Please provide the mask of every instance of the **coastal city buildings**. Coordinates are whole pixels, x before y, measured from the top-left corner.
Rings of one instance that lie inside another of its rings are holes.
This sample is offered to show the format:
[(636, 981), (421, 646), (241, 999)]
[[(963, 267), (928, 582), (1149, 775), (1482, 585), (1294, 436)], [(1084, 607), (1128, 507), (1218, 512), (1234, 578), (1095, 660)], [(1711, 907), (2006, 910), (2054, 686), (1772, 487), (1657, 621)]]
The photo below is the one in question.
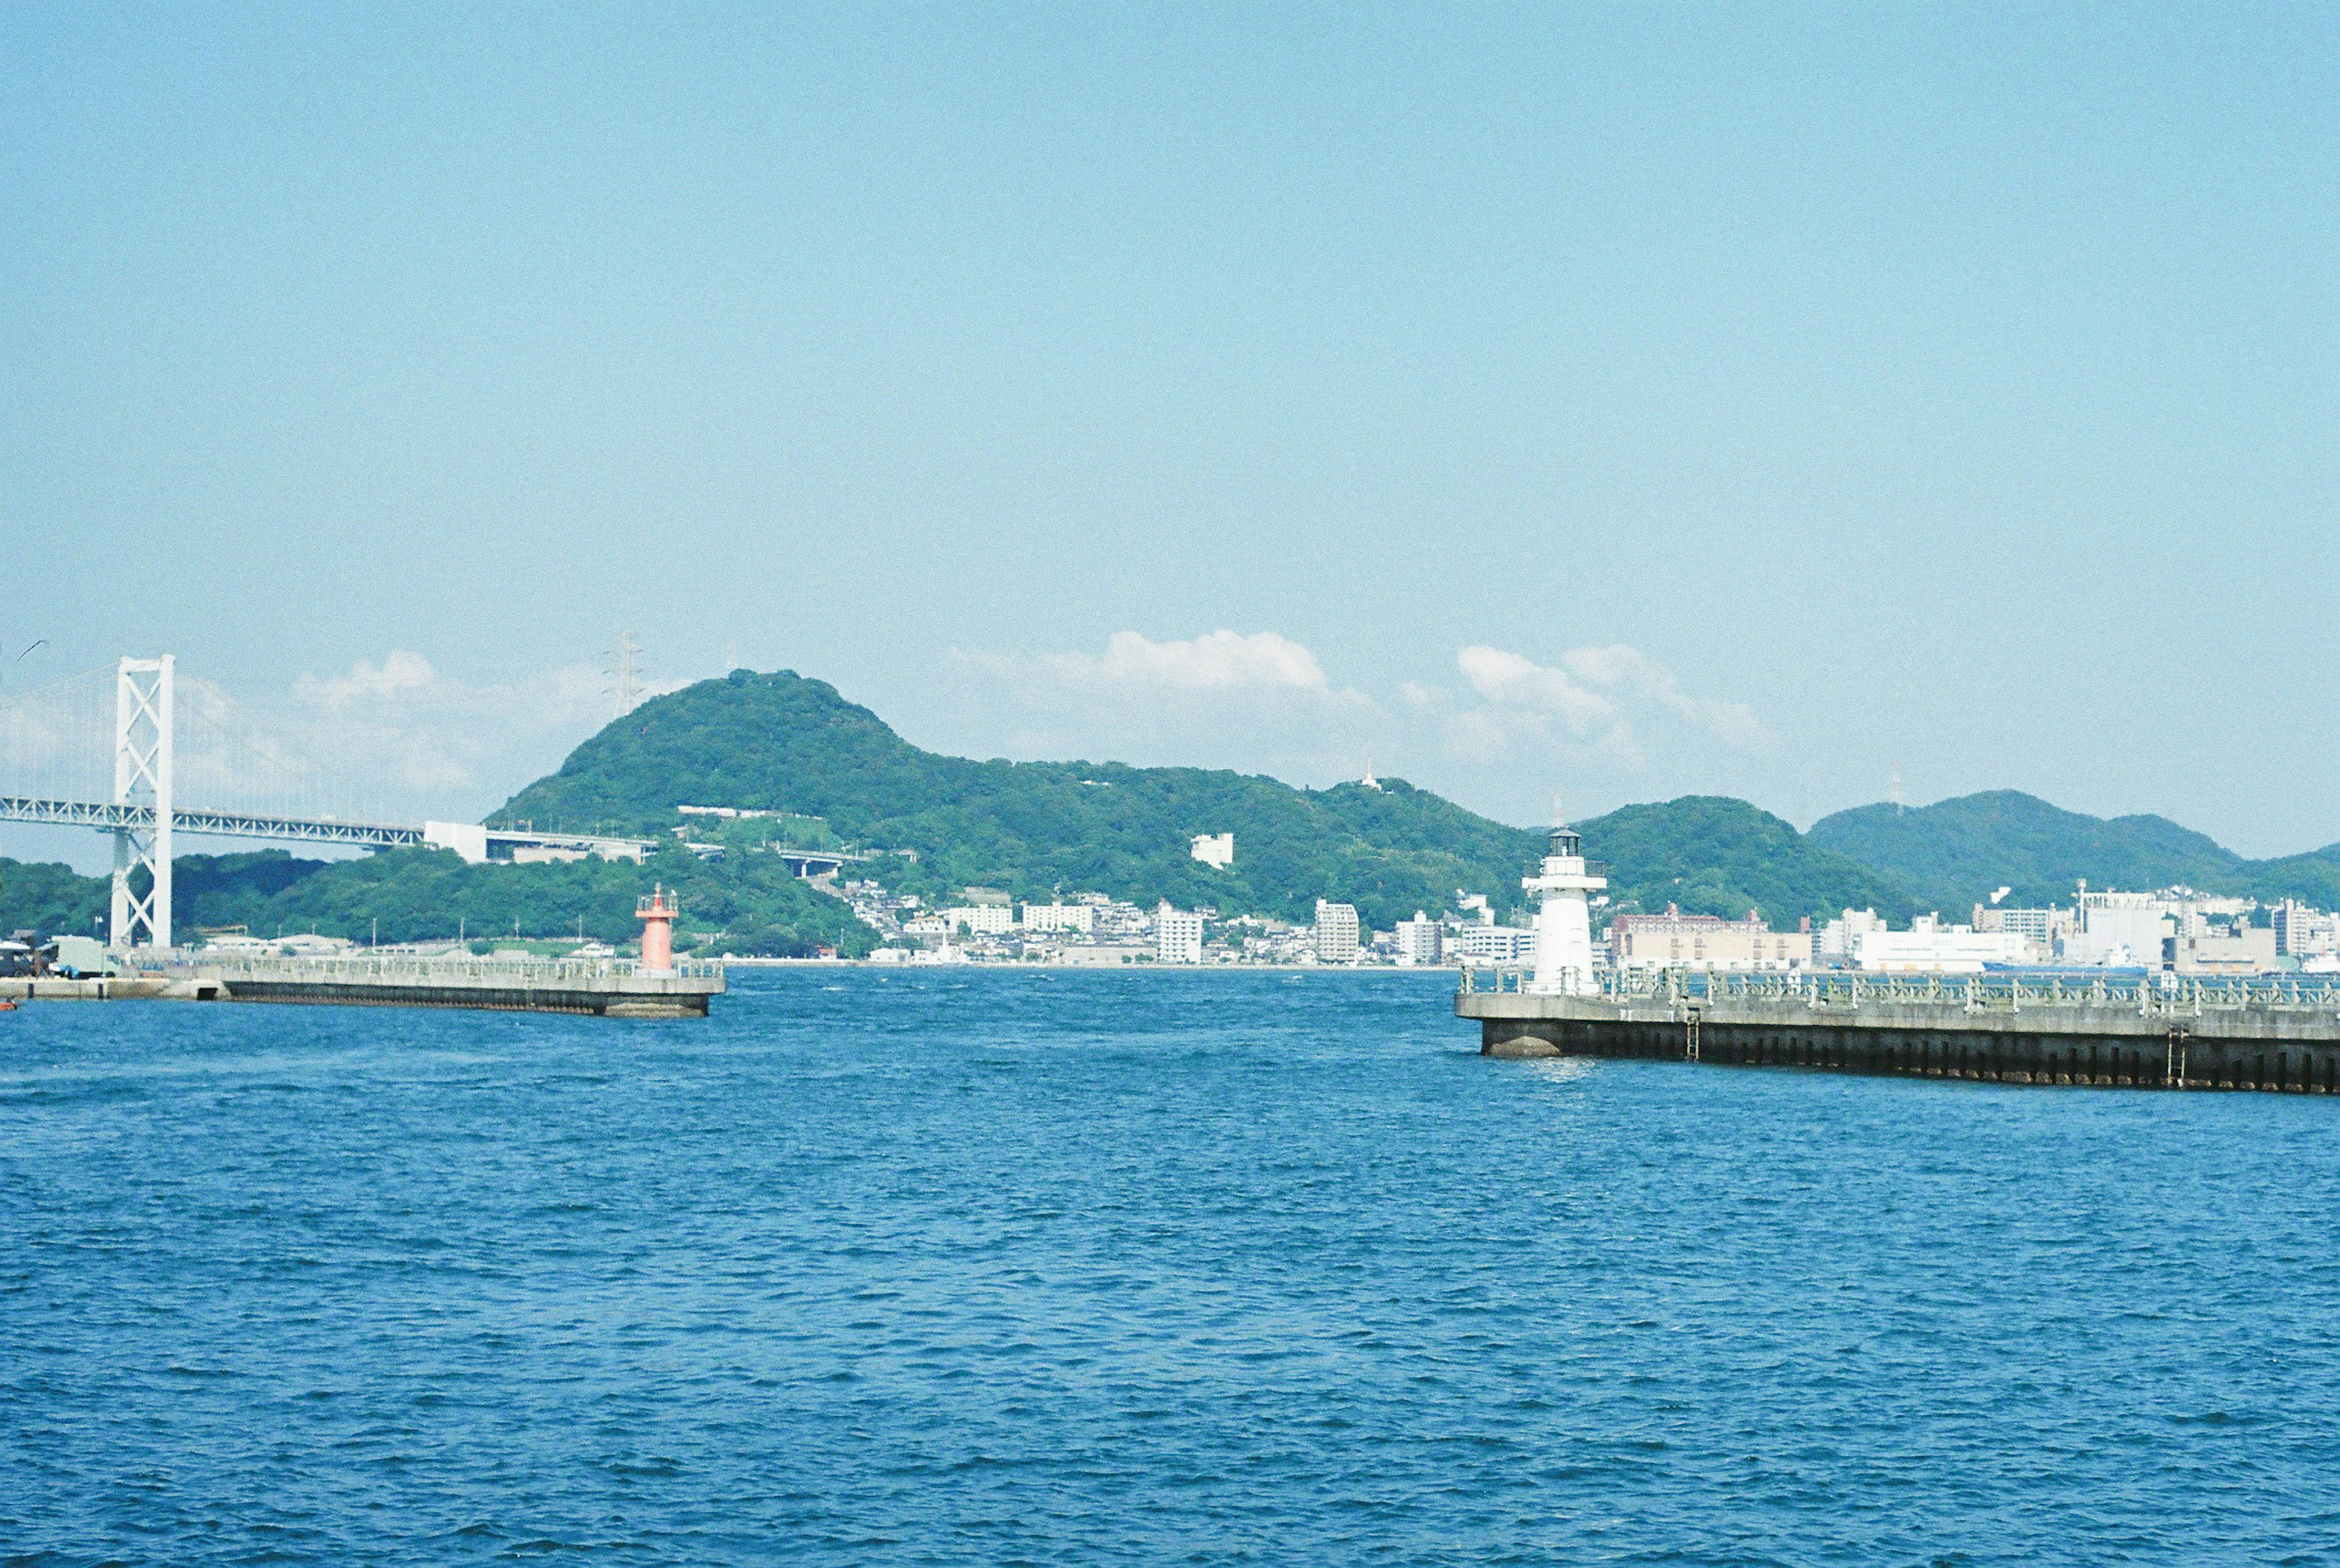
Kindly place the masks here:
[[(2162, 972), (2176, 978), (2340, 974), (2340, 918), (2295, 899), (2274, 904), (2177, 888), (2147, 892), (2081, 887), (2067, 905), (1976, 904), (1964, 922), (1927, 912), (1899, 926), (1872, 909), (1845, 909), (1823, 921), (1799, 920), (1797, 929), (1774, 929), (1759, 910), (1735, 919), (1680, 910), (1592, 909), (1596, 974), (1675, 971), (1791, 973), (1812, 970), (1958, 976), (2004, 970)], [(1490, 896), (1458, 888), (1443, 914), (1420, 909), (1374, 931), (1353, 902), (1319, 898), (1309, 922), (1204, 906), (1183, 910), (1165, 898), (1146, 907), (1096, 892), (1061, 891), (1047, 902), (1015, 905), (1005, 889), (967, 886), (938, 908), (864, 875), (847, 880), (816, 879), (877, 935), (892, 961), (1086, 965), (1517, 967), (1535, 961), (1535, 936), (1526, 911), (1514, 907), (1500, 920)]]

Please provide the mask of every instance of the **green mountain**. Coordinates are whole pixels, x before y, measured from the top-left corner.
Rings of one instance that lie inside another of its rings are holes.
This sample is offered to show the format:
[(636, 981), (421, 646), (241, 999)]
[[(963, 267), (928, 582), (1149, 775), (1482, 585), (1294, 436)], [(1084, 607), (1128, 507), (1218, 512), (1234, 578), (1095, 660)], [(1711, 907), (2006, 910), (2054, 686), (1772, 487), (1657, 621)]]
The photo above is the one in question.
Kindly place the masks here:
[[(514, 796), (495, 819), (658, 835), (671, 831), (679, 804), (717, 805), (799, 813), (849, 844), (887, 850), (868, 871), (893, 888), (949, 897), (973, 884), (1045, 899), (1059, 889), (1308, 918), (1319, 896), (1355, 903), (1368, 922), (1384, 927), (1419, 908), (1450, 908), (1456, 889), (1490, 893), (1498, 910), (1521, 906), (1520, 878), (1543, 852), (1543, 833), (1495, 823), (1398, 779), (1314, 791), (1235, 772), (1089, 763), (980, 762), (923, 751), (819, 680), (741, 671), (650, 702), (580, 747), (557, 773)], [(1790, 825), (1740, 801), (1692, 797), (1618, 811), (1581, 826), (1590, 854), (1609, 856), (1620, 906), (1741, 916), (1751, 907), (1780, 921), (1866, 904), (1906, 914), (1911, 900), (1884, 877), (1802, 840)], [(1235, 834), (1235, 865), (1218, 871), (1190, 858), (1191, 838), (1217, 831)]]
[[(873, 940), (840, 901), (794, 878), (770, 844), (845, 849), (868, 857), (856, 871), (899, 891), (954, 901), (968, 885), (1000, 888), (1023, 900), (1087, 891), (1306, 920), (1320, 896), (1352, 902), (1373, 926), (1452, 906), (1457, 889), (1488, 893), (1499, 912), (1522, 908), (1520, 879), (1543, 852), (1543, 833), (1499, 824), (1398, 779), (1313, 790), (1231, 771), (1090, 763), (978, 761), (923, 751), (818, 680), (741, 671), (651, 700), (578, 747), (558, 771), (514, 795), (494, 819), (551, 830), (632, 832), (661, 845), (648, 864), (466, 865), (449, 852), (410, 849), (330, 865), (273, 852), (180, 859), (176, 914), (183, 928), (233, 926), (399, 941), (468, 934), (633, 938), (635, 900), (656, 880), (681, 891), (684, 938), (737, 952), (805, 953), (824, 943), (863, 953)], [(2004, 790), (1909, 810), (1879, 805), (1835, 814), (1805, 833), (1740, 799), (1698, 796), (1624, 808), (1580, 825), (1587, 853), (1609, 862), (1612, 908), (1741, 917), (1757, 908), (1777, 927), (1865, 906), (1898, 920), (1930, 908), (1955, 915), (2007, 884), (2019, 904), (2068, 898), (2077, 879), (2137, 889), (2179, 885), (2340, 907), (2340, 848), (2255, 862), (2157, 816), (2101, 820)], [(0, 929), (90, 930), (107, 907), (105, 881), (57, 866), (0, 862)], [(1194, 836), (1234, 833), (1235, 864), (1217, 870), (1190, 858)], [(680, 805), (732, 807), (777, 815), (724, 819), (679, 814)], [(713, 860), (686, 850), (679, 834), (724, 846)]]
[[(1518, 903), (1522, 872), (1540, 852), (1541, 835), (1491, 821), (1398, 779), (1314, 791), (1231, 771), (1088, 762), (978, 761), (923, 751), (820, 680), (742, 670), (650, 701), (579, 747), (558, 772), (518, 793), (491, 820), (586, 830), (602, 828), (664, 838), (680, 822), (697, 838), (709, 831), (675, 810), (686, 803), (785, 812), (818, 820), (838, 843), (880, 852), (866, 872), (894, 889), (950, 898), (974, 884), (1038, 900), (1081, 891), (1308, 919), (1319, 897), (1354, 903), (1367, 921), (1384, 927), (1420, 909), (1451, 908), (1457, 888), (1492, 893), (1499, 908)], [(1195, 836), (1234, 833), (1234, 865), (1216, 869), (1191, 858)]]
[(1655, 912), (1675, 903), (1685, 912), (1739, 918), (1756, 908), (1776, 928), (1791, 927), (1800, 917), (1829, 918), (1847, 908), (1871, 908), (1898, 921), (1919, 910), (1911, 893), (1897, 880), (1800, 835), (1790, 823), (1736, 799), (1692, 796), (1661, 804), (1629, 806), (1580, 825), (1587, 854), (1608, 862), (1612, 903), (1617, 909)]
[(2271, 901), (2292, 896), (2329, 908), (2340, 895), (2340, 845), (2305, 855), (2260, 861), (2247, 860), (2206, 837), (2157, 816), (2139, 815), (2107, 819), (2064, 810), (2023, 792), (2005, 790), (1967, 796), (1909, 810), (1883, 803), (1839, 812), (1815, 823), (1808, 839), (1905, 885), (1927, 907), (1949, 914), (1986, 900), (2003, 885), (2014, 905), (2068, 902), (2082, 878), (2094, 887), (2147, 890), (2178, 885)]

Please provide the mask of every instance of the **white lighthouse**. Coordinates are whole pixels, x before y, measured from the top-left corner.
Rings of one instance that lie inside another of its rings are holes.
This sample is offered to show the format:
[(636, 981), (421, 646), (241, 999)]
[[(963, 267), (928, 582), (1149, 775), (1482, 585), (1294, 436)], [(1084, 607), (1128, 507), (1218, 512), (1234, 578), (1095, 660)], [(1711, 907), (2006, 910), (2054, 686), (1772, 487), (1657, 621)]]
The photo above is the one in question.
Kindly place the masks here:
[(1525, 890), (1543, 895), (1536, 928), (1533, 991), (1545, 994), (1591, 994), (1599, 989), (1594, 977), (1588, 896), (1607, 887), (1605, 877), (1595, 872), (1582, 856), (1580, 835), (1563, 824), (1552, 829), (1549, 852), (1538, 874), (1522, 879)]

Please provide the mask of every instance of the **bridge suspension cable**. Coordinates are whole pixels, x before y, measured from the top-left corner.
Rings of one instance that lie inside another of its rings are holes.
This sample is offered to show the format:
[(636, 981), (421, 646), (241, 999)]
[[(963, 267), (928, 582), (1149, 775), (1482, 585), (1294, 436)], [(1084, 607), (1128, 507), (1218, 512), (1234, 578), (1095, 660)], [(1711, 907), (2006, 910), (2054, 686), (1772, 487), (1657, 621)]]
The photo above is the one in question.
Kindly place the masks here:
[(90, 671), (0, 701), (0, 819), (82, 825), (109, 832), (114, 838), (113, 934), (115, 946), (171, 947), (174, 838), (179, 832), (386, 847), (422, 842), (425, 829), (382, 821), (370, 799), (270, 730), (213, 682), (178, 676), (173, 657), (123, 659), (114, 670)]
[(114, 945), (172, 945), (172, 857), (175, 834), (213, 835), (383, 849), (430, 843), (476, 863), (526, 847), (567, 858), (588, 854), (640, 860), (657, 847), (650, 841), (441, 823), (411, 824), (384, 820), (373, 798), (312, 759), (208, 680), (179, 674), (173, 656), (123, 660), (114, 669), (91, 671), (0, 700), (0, 819), (93, 828), (114, 836)]

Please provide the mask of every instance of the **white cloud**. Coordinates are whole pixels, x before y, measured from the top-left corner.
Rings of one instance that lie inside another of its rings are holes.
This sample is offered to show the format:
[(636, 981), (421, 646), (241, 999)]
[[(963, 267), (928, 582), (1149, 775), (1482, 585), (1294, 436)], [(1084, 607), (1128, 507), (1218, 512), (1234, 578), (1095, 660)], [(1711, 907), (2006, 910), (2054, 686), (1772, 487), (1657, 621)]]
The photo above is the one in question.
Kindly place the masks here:
[[(491, 793), (498, 802), (557, 764), (561, 755), (616, 716), (604, 674), (588, 665), (563, 666), (511, 681), (471, 682), (441, 673), (421, 654), (394, 649), (378, 662), (360, 659), (344, 675), (302, 675), (292, 686), (293, 709), (286, 719), (312, 752), (336, 771), (379, 780), (387, 791), (446, 800), (460, 794), (467, 809)], [(678, 690), (685, 681), (645, 683), (645, 696)]]
[(1185, 692), (1278, 691), (1332, 695), (1330, 681), (1314, 654), (1302, 644), (1270, 630), (1244, 635), (1225, 628), (1188, 640), (1155, 641), (1133, 630), (1112, 633), (1101, 657), (1078, 652), (1045, 656), (1033, 661), (1034, 670), (1068, 683), (1157, 689)]
[(1572, 675), (1589, 686), (1651, 700), (1706, 729), (1730, 746), (1748, 750), (1769, 749), (1778, 741), (1747, 704), (1698, 699), (1686, 694), (1673, 672), (1629, 645), (1614, 644), (1604, 647), (1572, 649), (1562, 655), (1562, 662)]
[(1006, 742), (1020, 756), (1112, 757), (1129, 761), (1264, 769), (1294, 779), (1329, 780), (1355, 776), (1377, 757), (1385, 757), (1387, 714), (1369, 696), (1334, 682), (1310, 648), (1281, 633), (1220, 629), (1187, 639), (1155, 640), (1135, 630), (1115, 631), (1099, 650), (1020, 657), (954, 650), (953, 666), (983, 678), (965, 706), (971, 710), (993, 710), (1003, 697), (1021, 712), (986, 737), (936, 737), (937, 742), (984, 750)]
[(1529, 710), (1558, 718), (1572, 735), (1586, 737), (1623, 727), (1615, 704), (1581, 685), (1563, 670), (1543, 668), (1520, 655), (1489, 646), (1476, 645), (1459, 650), (1456, 661), (1469, 685), (1484, 700), (1500, 707)]
[[(1698, 699), (1686, 692), (1672, 671), (1628, 644), (1572, 649), (1562, 655), (1557, 667), (1546, 667), (1517, 653), (1482, 644), (1459, 650), (1456, 665), (1482, 708), (1448, 712), (1443, 728), (1449, 750), (1471, 761), (1492, 761), (1504, 755), (1519, 739), (1538, 738), (1587, 749), (1611, 764), (1639, 768), (1647, 762), (1630, 710), (1631, 704), (1648, 704), (1695, 725), (1736, 749), (1757, 751), (1776, 745), (1776, 739), (1746, 704)], [(1406, 693), (1410, 702), (1422, 707), (1425, 696), (1419, 688)]]
[(1244, 634), (1224, 629), (1186, 640), (1155, 640), (1132, 630), (1112, 633), (1102, 653), (1071, 652), (1022, 658), (954, 650), (954, 660), (1010, 682), (1026, 702), (1045, 708), (1072, 705), (1095, 714), (1178, 711), (1195, 715), (1237, 707), (1289, 712), (1317, 710), (1368, 715), (1379, 712), (1372, 700), (1351, 689), (1334, 686), (1312, 650), (1273, 630)]
[(360, 659), (344, 676), (324, 678), (303, 674), (295, 684), (294, 697), (302, 703), (341, 711), (360, 701), (390, 700), (431, 688), (441, 680), (426, 658), (408, 650), (392, 650), (379, 665)]

